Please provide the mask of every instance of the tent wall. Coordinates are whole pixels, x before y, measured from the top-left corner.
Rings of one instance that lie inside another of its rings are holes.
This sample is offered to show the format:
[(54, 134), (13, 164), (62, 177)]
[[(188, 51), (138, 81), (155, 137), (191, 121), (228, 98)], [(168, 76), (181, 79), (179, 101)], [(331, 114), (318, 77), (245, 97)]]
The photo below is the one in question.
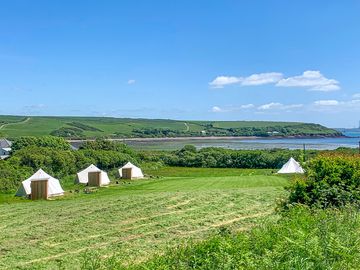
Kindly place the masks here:
[(32, 181), (31, 182), (31, 199), (33, 200), (44, 199), (48, 199), (48, 180), (34, 180)]

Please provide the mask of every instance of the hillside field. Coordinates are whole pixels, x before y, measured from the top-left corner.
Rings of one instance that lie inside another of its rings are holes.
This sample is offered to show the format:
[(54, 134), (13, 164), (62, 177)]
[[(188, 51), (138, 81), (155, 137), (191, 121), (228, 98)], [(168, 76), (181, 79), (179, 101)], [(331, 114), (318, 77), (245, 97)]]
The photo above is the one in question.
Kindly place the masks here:
[[(246, 230), (266, 219), (274, 219), (275, 200), (284, 192), (283, 188), (287, 181), (284, 177), (270, 175), (270, 170), (214, 169), (165, 168), (158, 170), (150, 170), (146, 173), (159, 176), (160, 178), (127, 182), (100, 189), (96, 192), (89, 194), (69, 192), (63, 197), (50, 201), (32, 201), (9, 198), (8, 203), (0, 203), (0, 217), (2, 221), (0, 225), (0, 269), (79, 269), (83, 263), (85, 256), (87, 261), (93, 256), (104, 258), (114, 257), (124, 265), (133, 265), (147, 260), (156, 254), (160, 254), (190, 239), (194, 241), (204, 239), (226, 227), (233, 231)], [(65, 187), (70, 187), (69, 183), (63, 183)], [(74, 179), (69, 177), (68, 182)]]
[(317, 124), (306, 123), (284, 122), (248, 121), (185, 121), (158, 119), (141, 119), (98, 117), (49, 117), (31, 116), (27, 117), (23, 116), (0, 116), (0, 136), (12, 138), (23, 136), (38, 136), (51, 135), (74, 139), (103, 137), (118, 138), (145, 137), (151, 138), (156, 137), (226, 136), (334, 136), (338, 136), (342, 134), (337, 131), (333, 130)]

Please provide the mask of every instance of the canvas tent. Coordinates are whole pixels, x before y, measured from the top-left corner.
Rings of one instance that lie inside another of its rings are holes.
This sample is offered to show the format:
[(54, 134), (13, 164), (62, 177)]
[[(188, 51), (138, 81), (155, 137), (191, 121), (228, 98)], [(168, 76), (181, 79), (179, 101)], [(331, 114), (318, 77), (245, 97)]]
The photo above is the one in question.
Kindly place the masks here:
[(130, 162), (127, 162), (123, 167), (119, 169), (119, 175), (121, 178), (130, 179), (139, 179), (144, 177), (144, 176), (141, 169)]
[(108, 185), (110, 182), (110, 180), (106, 172), (103, 171), (96, 167), (95, 165), (91, 164), (90, 166), (83, 170), (77, 173), (77, 177), (75, 181), (75, 183), (88, 184), (89, 182), (89, 173), (99, 172), (100, 174), (100, 181), (99, 186), (101, 186)]
[[(62, 188), (58, 179), (56, 179), (45, 172), (40, 168), (36, 173), (29, 178), (23, 181), (20, 186), (16, 193), (16, 196), (29, 196), (33, 198), (35, 197), (40, 198), (46, 198), (56, 196), (60, 196), (64, 194), (64, 190)], [(32, 190), (32, 188), (36, 188), (36, 190)]]
[(279, 174), (283, 174), (300, 173), (304, 173), (304, 171), (303, 169), (297, 161), (291, 157), (288, 162), (284, 164), (280, 170), (278, 172)]

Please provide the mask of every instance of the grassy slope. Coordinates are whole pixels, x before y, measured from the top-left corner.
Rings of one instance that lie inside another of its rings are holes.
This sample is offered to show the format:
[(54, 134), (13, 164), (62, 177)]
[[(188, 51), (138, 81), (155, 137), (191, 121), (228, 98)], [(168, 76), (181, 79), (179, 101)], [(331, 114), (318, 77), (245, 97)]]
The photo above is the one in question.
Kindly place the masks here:
[[(272, 215), (275, 198), (283, 192), (282, 188), (287, 181), (283, 178), (275, 176), (254, 175), (244, 176), (252, 172), (237, 169), (237, 176), (226, 176), (235, 174), (235, 170), (227, 171), (213, 169), (215, 177), (206, 177), (208, 170), (200, 171), (194, 172), (193, 176), (169, 177), (153, 180), (142, 180), (101, 189), (96, 193), (88, 195), (84, 194), (69, 194), (64, 198), (53, 201), (21, 202), (0, 205), (1, 230), (0, 239), (0, 269), (8, 269), (34, 267), (53, 269), (60, 265), (75, 268), (80, 265), (84, 253), (95, 250), (102, 256), (116, 255), (124, 264), (135, 263), (149, 259), (156, 253), (164, 252), (167, 248), (177, 245), (186, 239), (203, 239), (224, 225), (234, 230), (244, 230)], [(181, 175), (180, 168), (173, 173)]]
[(210, 122), (198, 121), (183, 121), (167, 120), (145, 119), (112, 118), (90, 117), (32, 117), (27, 121), (23, 121), (27, 117), (0, 116), (0, 123), (20, 122), (16, 124), (5, 125), (1, 130), (4, 135), (10, 137), (14, 137), (30, 135), (39, 136), (44, 135), (48, 135), (53, 131), (63, 127), (71, 127), (66, 123), (78, 122), (100, 130), (98, 131), (85, 130), (83, 133), (85, 137), (111, 136), (122, 137), (129, 137), (133, 136), (133, 129), (155, 128), (162, 129), (168, 129), (186, 132), (199, 132), (204, 129), (203, 125), (211, 123), (218, 128), (262, 127), (277, 126), (277, 127), (290, 126), (296, 126), (301, 125), (300, 130), (316, 134), (320, 132), (324, 134), (332, 134), (333, 130), (322, 127), (311, 125), (306, 125), (302, 123), (247, 121)]

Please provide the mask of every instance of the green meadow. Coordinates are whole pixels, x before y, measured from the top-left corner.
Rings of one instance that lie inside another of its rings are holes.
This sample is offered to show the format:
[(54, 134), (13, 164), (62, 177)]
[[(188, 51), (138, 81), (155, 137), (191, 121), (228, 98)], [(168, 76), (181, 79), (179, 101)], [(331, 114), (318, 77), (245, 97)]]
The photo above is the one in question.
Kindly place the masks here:
[(318, 135), (327, 136), (336, 136), (340, 134), (336, 131), (317, 124), (289, 122), (249, 121), (187, 121), (160, 119), (138, 119), (122, 118), (100, 117), (61, 117), (27, 116), (0, 116), (0, 136), (15, 138), (21, 136), (40, 136), (51, 135), (69, 138), (85, 138), (108, 137), (116, 138), (145, 137), (149, 138), (158, 137), (211, 136), (267, 136), (269, 132), (276, 131), (278, 135), (287, 136), (297, 135), (310, 136)]
[(189, 241), (199, 241), (226, 229), (236, 232), (247, 230), (267, 220), (274, 220), (278, 218), (274, 212), (276, 199), (284, 193), (283, 188), (289, 180), (282, 177), (271, 175), (270, 170), (250, 170), (235, 169), (165, 168), (157, 170), (149, 170), (145, 171), (154, 178), (142, 180), (114, 182), (110, 187), (101, 188), (90, 194), (83, 193), (81, 189), (79, 193), (74, 191), (80, 187), (70, 185), (73, 177), (66, 178), (62, 183), (67, 189), (65, 197), (47, 201), (31, 201), (9, 197), (0, 204), (0, 269), (80, 269), (86, 263), (92, 262), (89, 258), (95, 254), (102, 260), (114, 257), (123, 266), (132, 266), (143, 263), (158, 255)]

